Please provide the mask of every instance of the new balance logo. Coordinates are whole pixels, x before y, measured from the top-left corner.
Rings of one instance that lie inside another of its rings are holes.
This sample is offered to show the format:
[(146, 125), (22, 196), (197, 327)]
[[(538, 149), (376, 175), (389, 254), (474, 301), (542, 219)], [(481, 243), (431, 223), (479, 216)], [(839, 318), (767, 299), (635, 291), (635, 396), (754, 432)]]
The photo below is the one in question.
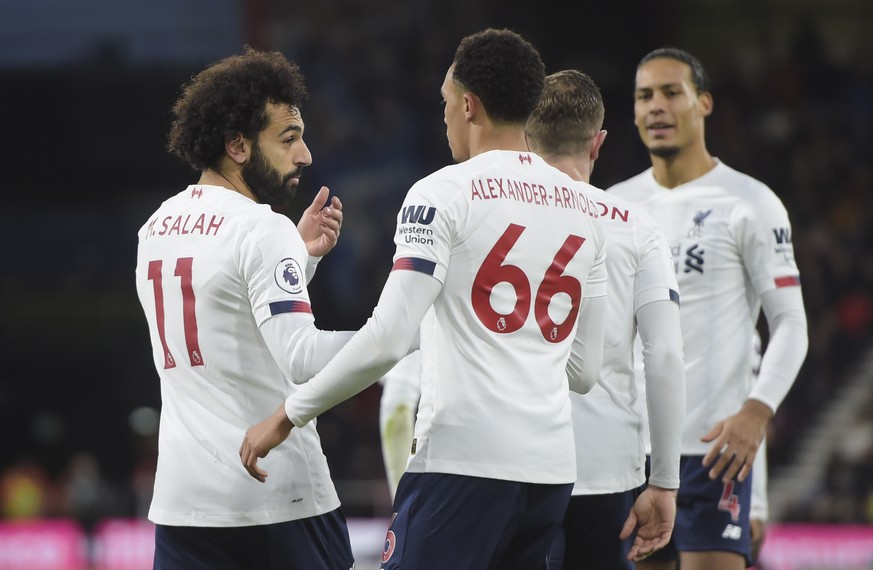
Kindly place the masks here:
[(402, 210), (402, 224), (413, 223), (428, 225), (435, 219), (436, 208), (417, 205), (410, 205)]
[(791, 244), (792, 242), (791, 233), (790, 228), (786, 228), (773, 228), (772, 230), (777, 243), (780, 244)]
[(742, 528), (739, 526), (731, 524), (728, 524), (725, 528), (721, 536), (725, 539), (734, 540), (739, 540), (742, 535)]
[(684, 272), (689, 274), (691, 271), (703, 272), (704, 257), (703, 259), (704, 250), (700, 249), (698, 244), (694, 244), (687, 249)]

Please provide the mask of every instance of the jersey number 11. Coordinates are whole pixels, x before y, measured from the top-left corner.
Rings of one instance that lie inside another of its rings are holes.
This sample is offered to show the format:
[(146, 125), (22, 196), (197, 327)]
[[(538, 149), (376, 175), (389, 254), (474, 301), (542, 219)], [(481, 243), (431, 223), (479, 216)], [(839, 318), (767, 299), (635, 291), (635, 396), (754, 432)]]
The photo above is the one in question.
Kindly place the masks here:
[[(197, 322), (195, 310), (195, 297), (192, 285), (192, 274), (193, 258), (189, 257), (176, 259), (174, 276), (179, 277), (181, 282), (183, 323), (186, 346), (191, 366), (202, 366), (204, 363), (199, 344)], [(148, 279), (152, 281), (155, 300), (156, 322), (164, 357), (164, 369), (176, 368), (176, 362), (167, 344), (165, 330), (165, 314), (162, 277), (162, 269), (163, 261), (159, 260), (149, 261), (148, 270)]]

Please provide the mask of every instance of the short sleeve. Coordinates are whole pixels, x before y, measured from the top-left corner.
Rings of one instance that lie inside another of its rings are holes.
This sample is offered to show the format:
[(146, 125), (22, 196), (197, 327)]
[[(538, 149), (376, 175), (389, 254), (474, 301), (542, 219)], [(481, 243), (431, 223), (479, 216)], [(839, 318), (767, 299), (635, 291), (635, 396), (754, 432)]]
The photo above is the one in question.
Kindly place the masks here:
[(409, 191), (397, 216), (397, 224), (394, 238), (396, 247), (393, 270), (409, 270), (427, 274), (432, 276), (442, 283), (444, 282), (459, 221), (466, 217), (466, 202), (458, 199), (453, 200), (447, 197), (458, 196), (453, 183), (443, 180), (429, 178), (418, 182)]
[(594, 261), (586, 282), (583, 294), (584, 298), (589, 298), (606, 296), (608, 291), (608, 272), (606, 262), (607, 253), (606, 246), (606, 231), (603, 223), (600, 218), (592, 218), (592, 227), (596, 240), (596, 251)]
[(305, 246), (294, 224), (282, 215), (272, 213), (257, 220), (241, 240), (239, 264), (241, 273), (247, 287), (253, 315), (258, 326), (272, 316), (284, 313), (312, 313), (306, 285), (308, 280), (306, 275), (308, 256)]
[(776, 288), (800, 285), (799, 272), (795, 261), (792, 240), (792, 230), (787, 213), (781, 202), (770, 189), (764, 186), (755, 201), (747, 203), (746, 207), (737, 209), (735, 224), (743, 262), (752, 283), (758, 294)]
[(643, 306), (654, 301), (669, 300), (679, 303), (679, 291), (676, 277), (673, 267), (670, 248), (664, 233), (653, 223), (640, 226), (640, 241), (638, 245), (639, 261), (634, 282), (634, 314)]

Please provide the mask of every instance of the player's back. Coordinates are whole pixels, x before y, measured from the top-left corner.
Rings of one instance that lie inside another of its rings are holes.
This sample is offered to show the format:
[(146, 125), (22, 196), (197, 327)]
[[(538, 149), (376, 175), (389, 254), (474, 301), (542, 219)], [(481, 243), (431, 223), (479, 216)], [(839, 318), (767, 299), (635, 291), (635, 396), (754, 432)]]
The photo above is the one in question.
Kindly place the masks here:
[(581, 297), (605, 294), (604, 233), (584, 184), (576, 183), (532, 153), (492, 151), (439, 171), (412, 187), (398, 219), (396, 263), (434, 262), (434, 275), (444, 283), (442, 291), (422, 325), (422, 393), (416, 430), (416, 451), (408, 470), (453, 473), (537, 483), (566, 483), (574, 480), (573, 439), (565, 369), (576, 330)]
[[(287, 380), (257, 330), (281, 303), (297, 303), (309, 311), (305, 285), (306, 248), (291, 221), (235, 192), (214, 186), (191, 186), (162, 204), (140, 231), (136, 277), (137, 289), (149, 326), (155, 362), (161, 381), (162, 405), (158, 472), (150, 519), (163, 524), (222, 526), (266, 523), (312, 515), (337, 504), (332, 487), (320, 489), (317, 479), (329, 477), (314, 426), (301, 430), (300, 437), (291, 438), (266, 465), (282, 484), (269, 487), (256, 485), (239, 466), (238, 445), (247, 427), (273, 411), (293, 387)], [(290, 462), (313, 464), (292, 477)], [(306, 496), (301, 505), (290, 501)], [(313, 488), (324, 495), (314, 499)]]
[(637, 334), (636, 313), (639, 308), (653, 301), (678, 301), (678, 288), (670, 259), (670, 249), (657, 223), (636, 204), (599, 190), (592, 195), (605, 228), (609, 292), (602, 368), (599, 380), (587, 395), (571, 393), (577, 457), (585, 459), (577, 462), (577, 481), (573, 494), (601, 494), (622, 492), (641, 485), (645, 480), (644, 469), (647, 430), (644, 398), (635, 381), (633, 346)]

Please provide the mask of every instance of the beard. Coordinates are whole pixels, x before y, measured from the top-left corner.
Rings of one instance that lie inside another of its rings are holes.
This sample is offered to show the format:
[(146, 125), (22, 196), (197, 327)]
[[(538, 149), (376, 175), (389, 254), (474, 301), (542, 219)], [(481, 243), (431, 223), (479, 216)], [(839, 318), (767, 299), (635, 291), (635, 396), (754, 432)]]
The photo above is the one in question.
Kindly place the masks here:
[(282, 205), (293, 199), (296, 193), (296, 178), (302, 174), (302, 167), (297, 168), (284, 176), (267, 162), (266, 158), (260, 150), (258, 144), (254, 141), (250, 161), (243, 166), (241, 173), (242, 178), (257, 199), (259, 203), (271, 205)]
[(675, 156), (679, 153), (679, 148), (675, 146), (668, 146), (666, 147), (649, 147), (648, 151), (651, 155), (656, 156), (660, 158), (671, 158)]

